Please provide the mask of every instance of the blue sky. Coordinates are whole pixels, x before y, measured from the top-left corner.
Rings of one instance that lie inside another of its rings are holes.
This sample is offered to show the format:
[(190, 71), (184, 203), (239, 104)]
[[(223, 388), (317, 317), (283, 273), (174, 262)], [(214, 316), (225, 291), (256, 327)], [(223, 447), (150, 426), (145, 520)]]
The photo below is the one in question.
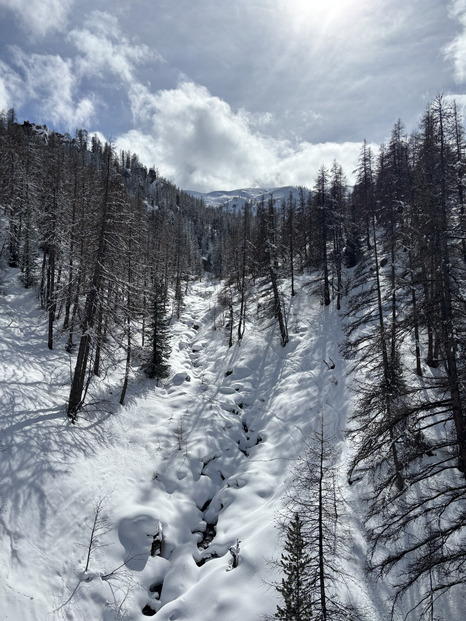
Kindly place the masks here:
[(155, 167), (182, 188), (205, 191), (253, 186), (297, 184), (312, 186), (319, 165), (340, 161), (349, 177), (356, 165), (362, 139), (378, 145), (385, 140), (399, 117), (411, 132), (427, 104), (440, 92), (455, 97), (461, 105), (466, 99), (466, 0), (130, 0), (0, 0), (0, 109), (14, 107), (19, 121), (27, 119), (73, 134), (81, 126), (114, 141), (117, 148), (137, 153), (146, 165)]

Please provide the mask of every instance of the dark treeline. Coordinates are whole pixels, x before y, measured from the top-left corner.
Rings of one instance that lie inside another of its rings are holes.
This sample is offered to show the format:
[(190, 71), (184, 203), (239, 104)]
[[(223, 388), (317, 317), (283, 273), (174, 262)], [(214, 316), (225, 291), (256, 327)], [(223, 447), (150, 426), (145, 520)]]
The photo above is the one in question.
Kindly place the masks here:
[[(120, 153), (80, 129), (73, 138), (27, 123), (17, 124), (12, 110), (2, 114), (0, 121), (0, 203), (2, 222), (1, 250), (3, 261), (19, 269), (24, 287), (37, 287), (40, 303), (48, 317), (48, 348), (59, 338), (75, 360), (67, 413), (74, 423), (85, 404), (89, 385), (110, 364), (123, 363), (121, 399), (123, 403), (131, 368), (139, 367), (152, 379), (168, 375), (170, 319), (180, 314), (188, 281), (208, 273), (222, 280), (221, 303), (229, 346), (242, 339), (252, 315), (259, 312), (276, 320), (282, 346), (288, 343), (287, 300), (297, 294), (295, 275), (312, 272), (322, 303), (341, 310), (347, 335), (343, 350), (354, 365), (352, 375), (359, 403), (348, 426), (354, 452), (348, 478), (351, 486), (365, 480), (368, 534), (371, 545), (370, 566), (379, 577), (390, 573), (398, 598), (417, 588), (413, 601), (414, 618), (435, 619), (438, 597), (465, 583), (466, 463), (465, 372), (465, 144), (464, 129), (456, 104), (439, 95), (426, 109), (414, 134), (407, 135), (401, 122), (396, 122), (388, 142), (375, 152), (363, 142), (354, 187), (349, 187), (340, 164), (318, 170), (309, 190), (301, 188), (280, 203), (271, 199), (245, 205), (239, 210), (208, 207), (140, 163), (136, 155)], [(323, 571), (317, 579), (304, 582), (319, 591), (319, 615), (326, 607)], [(306, 515), (293, 514), (294, 526), (306, 542)], [(286, 609), (286, 619), (308, 618)], [(312, 606), (313, 596), (305, 593), (302, 599)]]

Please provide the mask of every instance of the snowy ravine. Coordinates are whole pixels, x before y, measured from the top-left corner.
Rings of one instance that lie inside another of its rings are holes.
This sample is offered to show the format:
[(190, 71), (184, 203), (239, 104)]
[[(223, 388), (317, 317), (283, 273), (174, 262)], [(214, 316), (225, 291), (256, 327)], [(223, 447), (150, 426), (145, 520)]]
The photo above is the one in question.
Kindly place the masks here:
[[(278, 577), (271, 561), (280, 557), (281, 544), (275, 522), (290, 482), (289, 469), (313, 427), (318, 427), (321, 416), (342, 447), (341, 484), (345, 483), (345, 447), (343, 434), (349, 403), (345, 364), (337, 352), (341, 334), (338, 312), (332, 307), (324, 308), (306, 280), (301, 281), (298, 293), (289, 303), (289, 343), (282, 349), (275, 326), (269, 321), (256, 319), (256, 308), (251, 307), (243, 342), (230, 348), (217, 301), (218, 285), (208, 281), (191, 283), (180, 320), (172, 322), (171, 376), (160, 386), (136, 374), (132, 380), (124, 407), (117, 406), (122, 376), (112, 371), (102, 378), (92, 396), (96, 401), (73, 426), (67, 420), (65, 407), (73, 362), (59, 343), (53, 352), (46, 349), (46, 317), (40, 313), (34, 293), (20, 288), (16, 269), (4, 273), (0, 301), (0, 403), (1, 407), (0, 618), (8, 621), (145, 619), (154, 610), (157, 621), (257, 621), (276, 610), (277, 594), (272, 584)], [(387, 618), (382, 596), (366, 583), (358, 513), (349, 497), (346, 518), (353, 534), (352, 559), (343, 562), (354, 579), (352, 588), (355, 599), (374, 620)], [(83, 574), (96, 504), (100, 503), (98, 538), (90, 557), (88, 573)], [(163, 531), (162, 555), (150, 556), (153, 537), (160, 527)], [(239, 565), (232, 570), (230, 548), (239, 542)], [(333, 370), (323, 362), (333, 359)]]

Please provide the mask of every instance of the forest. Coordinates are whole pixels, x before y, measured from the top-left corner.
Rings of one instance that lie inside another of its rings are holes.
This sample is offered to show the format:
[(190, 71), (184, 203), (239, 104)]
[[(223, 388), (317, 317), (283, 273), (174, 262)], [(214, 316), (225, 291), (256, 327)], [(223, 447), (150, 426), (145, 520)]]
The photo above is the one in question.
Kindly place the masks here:
[[(123, 405), (135, 368), (156, 384), (170, 374), (170, 333), (172, 322), (180, 315), (190, 283), (210, 276), (222, 284), (217, 303), (222, 307), (224, 337), (230, 348), (243, 341), (252, 314), (269, 318), (276, 324), (280, 346), (287, 348), (294, 337), (288, 328), (287, 301), (296, 295), (296, 279), (308, 274), (322, 307), (334, 306), (340, 315), (345, 335), (340, 351), (349, 364), (355, 399), (346, 431), (351, 453), (346, 485), (357, 488), (364, 505), (368, 546), (367, 569), (376, 579), (394, 584), (394, 614), (399, 601), (409, 597), (411, 619), (436, 619), (444, 597), (466, 587), (466, 212), (466, 139), (459, 105), (441, 94), (424, 109), (415, 132), (408, 134), (400, 120), (396, 122), (386, 143), (375, 149), (363, 141), (353, 184), (349, 184), (340, 164), (320, 168), (308, 185), (282, 200), (247, 201), (241, 209), (208, 206), (160, 175), (156, 168), (147, 169), (134, 153), (120, 152), (79, 128), (73, 137), (27, 121), (19, 124), (12, 109), (0, 116), (0, 258), (3, 265), (18, 269), (23, 287), (34, 290), (48, 325), (44, 346), (51, 350), (64, 345), (74, 360), (65, 410), (70, 424), (79, 426), (82, 415), (94, 406), (89, 389), (112, 367), (121, 368), (119, 403)], [(323, 428), (297, 467), (296, 488), (291, 494), (288, 517), (282, 528), (285, 550), (281, 559), (282, 580), (275, 586), (282, 599), (274, 618), (293, 621), (365, 618), (336, 597), (339, 574), (335, 566), (337, 494), (332, 477), (332, 459)], [(318, 491), (310, 498), (302, 490)]]

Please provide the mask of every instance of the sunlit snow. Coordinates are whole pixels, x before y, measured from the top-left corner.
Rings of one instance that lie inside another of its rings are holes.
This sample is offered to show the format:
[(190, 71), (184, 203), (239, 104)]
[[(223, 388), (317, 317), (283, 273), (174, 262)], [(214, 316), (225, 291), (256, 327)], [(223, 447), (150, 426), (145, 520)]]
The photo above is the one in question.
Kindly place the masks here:
[[(290, 342), (282, 349), (274, 323), (258, 317), (252, 302), (243, 343), (229, 348), (221, 309), (217, 304), (218, 283), (207, 280), (190, 284), (181, 319), (172, 321), (171, 376), (159, 386), (135, 373), (124, 408), (117, 405), (121, 384), (120, 370), (112, 367), (93, 389), (92, 402), (74, 426), (68, 422), (65, 406), (73, 362), (60, 343), (53, 352), (46, 349), (46, 317), (40, 313), (34, 292), (20, 288), (16, 269), (4, 275), (0, 305), (1, 492), (0, 589), (2, 619), (13, 621), (69, 620), (80, 621), (141, 620), (156, 612), (157, 621), (258, 621), (265, 615), (273, 615), (277, 605), (276, 566), (282, 547), (276, 525), (290, 481), (290, 468), (313, 428), (317, 428), (323, 415), (326, 428), (341, 449), (340, 484), (345, 487), (347, 450), (343, 432), (351, 397), (346, 384), (346, 368), (337, 348), (341, 338), (339, 315), (332, 306), (323, 308), (310, 280), (302, 277), (297, 295), (289, 300), (288, 319)], [(348, 559), (340, 559), (354, 601), (374, 620), (387, 618), (390, 606), (383, 589), (370, 583), (364, 573), (364, 539), (361, 533), (360, 510), (347, 489), (345, 519), (351, 531)], [(100, 509), (97, 537), (85, 572), (91, 530), (97, 505)]]

